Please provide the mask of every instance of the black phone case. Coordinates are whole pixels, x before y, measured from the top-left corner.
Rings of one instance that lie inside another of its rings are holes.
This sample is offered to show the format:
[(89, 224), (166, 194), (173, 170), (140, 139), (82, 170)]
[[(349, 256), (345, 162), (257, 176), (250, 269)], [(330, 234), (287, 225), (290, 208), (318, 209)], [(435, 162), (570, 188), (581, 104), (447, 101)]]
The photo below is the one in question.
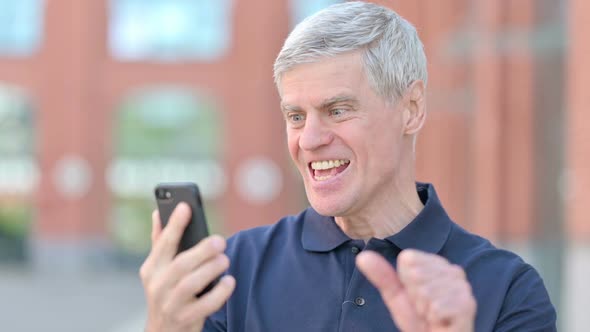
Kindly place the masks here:
[[(187, 226), (183, 234), (179, 244), (178, 253), (191, 248), (204, 238), (209, 235), (208, 228), (206, 220), (199, 190), (197, 185), (193, 183), (188, 182), (186, 183), (162, 183), (157, 186), (154, 192), (163, 228), (166, 226), (173, 211), (179, 202), (186, 202), (191, 208), (191, 220)], [(212, 289), (219, 280), (219, 278), (217, 278), (196, 296), (199, 297)], [(171, 193), (171, 198), (159, 197), (158, 190), (163, 190)]]
[[(191, 207), (191, 220), (184, 232), (179, 245), (178, 252), (186, 250), (192, 247), (201, 240), (209, 235), (208, 229), (205, 216), (200, 194), (197, 185), (193, 183), (162, 183), (157, 186), (155, 190), (155, 194), (161, 221), (164, 228), (166, 226), (173, 211), (180, 202), (186, 202)], [(158, 197), (157, 190), (164, 190), (171, 193), (172, 197), (168, 198)]]

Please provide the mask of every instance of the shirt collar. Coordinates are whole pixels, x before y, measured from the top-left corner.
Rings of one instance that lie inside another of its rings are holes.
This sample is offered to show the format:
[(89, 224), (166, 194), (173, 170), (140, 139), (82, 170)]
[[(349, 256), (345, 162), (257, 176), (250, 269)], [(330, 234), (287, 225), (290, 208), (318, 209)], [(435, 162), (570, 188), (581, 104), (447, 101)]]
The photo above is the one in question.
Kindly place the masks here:
[(309, 251), (324, 252), (331, 251), (350, 239), (339, 227), (335, 222), (334, 217), (323, 216), (319, 214), (312, 208), (308, 208), (305, 214), (302, 235), (302, 242), (303, 248)]
[[(384, 239), (402, 249), (413, 248), (431, 253), (438, 253), (446, 242), (451, 228), (451, 221), (443, 208), (432, 184), (422, 183), (417, 183), (417, 191), (423, 203), (424, 207), (414, 220), (399, 232)], [(302, 242), (303, 248), (309, 251), (324, 252), (330, 251), (351, 239), (341, 230), (332, 217), (319, 215), (313, 208), (308, 208), (305, 214), (302, 235)]]
[(441, 203), (432, 184), (422, 183), (417, 183), (417, 190), (424, 207), (411, 223), (409, 224), (399, 232), (385, 239), (395, 245), (402, 250), (412, 248), (431, 253), (438, 253), (442, 248), (446, 242), (450, 232), (452, 223)]

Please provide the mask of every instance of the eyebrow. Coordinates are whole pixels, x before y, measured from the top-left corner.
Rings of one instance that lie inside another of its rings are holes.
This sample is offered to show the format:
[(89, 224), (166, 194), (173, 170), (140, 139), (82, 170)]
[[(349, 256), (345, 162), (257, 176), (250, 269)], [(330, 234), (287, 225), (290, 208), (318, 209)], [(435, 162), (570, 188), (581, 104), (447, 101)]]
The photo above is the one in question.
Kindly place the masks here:
[(281, 110), (284, 114), (284, 112), (294, 111), (296, 112), (301, 110), (301, 108), (300, 107), (287, 104), (281, 102)]
[[(346, 102), (352, 103), (354, 105), (358, 105), (358, 100), (354, 97), (349, 95), (343, 94), (345, 95), (339, 95), (329, 98), (325, 100), (319, 105), (319, 109), (326, 109), (336, 104)], [(285, 103), (281, 103), (281, 109), (283, 112), (294, 111), (301, 111), (301, 108), (298, 106), (290, 105)]]
[(358, 100), (354, 97), (349, 95), (343, 94), (345, 95), (338, 95), (330, 98), (324, 101), (320, 104), (320, 109), (325, 109), (339, 103), (348, 102), (353, 104), (356, 105), (358, 104)]

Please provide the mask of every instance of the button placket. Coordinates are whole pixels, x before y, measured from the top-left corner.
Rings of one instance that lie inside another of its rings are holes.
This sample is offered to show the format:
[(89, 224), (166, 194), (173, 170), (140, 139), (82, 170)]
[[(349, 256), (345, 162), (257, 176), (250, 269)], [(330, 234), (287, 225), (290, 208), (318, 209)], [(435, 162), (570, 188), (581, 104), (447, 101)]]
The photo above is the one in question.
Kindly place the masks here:
[[(381, 304), (381, 298), (377, 290), (355, 266), (344, 299), (338, 331), (343, 332), (370, 331), (376, 329), (376, 322), (382, 321), (387, 322), (391, 321), (391, 315), (385, 306)], [(353, 240), (346, 249), (349, 259), (356, 260), (354, 252), (358, 249), (357, 253), (366, 250), (373, 250), (391, 262), (395, 261), (396, 255), (392, 244), (386, 240), (376, 239), (371, 239), (366, 244), (362, 241)], [(389, 324), (393, 325), (393, 321)]]

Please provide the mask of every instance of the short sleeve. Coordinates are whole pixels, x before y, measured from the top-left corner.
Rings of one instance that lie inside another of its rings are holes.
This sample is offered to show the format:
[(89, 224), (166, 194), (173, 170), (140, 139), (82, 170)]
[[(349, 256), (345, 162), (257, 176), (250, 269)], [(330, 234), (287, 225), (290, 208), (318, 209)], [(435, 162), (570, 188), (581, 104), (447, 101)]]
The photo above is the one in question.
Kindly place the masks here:
[(525, 265), (521, 273), (516, 276), (512, 284), (509, 288), (497, 322), (494, 331), (557, 331), (556, 326), (556, 313), (542, 280), (537, 271), (529, 265)]

